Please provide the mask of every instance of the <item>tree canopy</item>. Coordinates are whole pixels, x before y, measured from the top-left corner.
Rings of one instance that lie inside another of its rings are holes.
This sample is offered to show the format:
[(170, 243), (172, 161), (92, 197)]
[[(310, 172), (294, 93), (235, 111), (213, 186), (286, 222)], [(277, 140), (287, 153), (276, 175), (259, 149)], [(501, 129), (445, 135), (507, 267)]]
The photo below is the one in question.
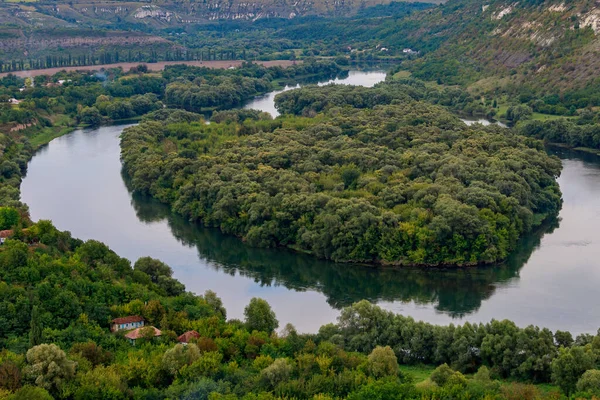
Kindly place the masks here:
[(467, 265), (496, 262), (507, 257), (519, 238), (547, 217), (556, 215), (561, 205), (561, 195), (555, 179), (560, 173), (560, 160), (545, 154), (541, 143), (496, 127), (468, 127), (441, 107), (407, 99), (397, 104), (377, 106), (373, 108), (333, 107), (314, 118), (285, 116), (275, 119), (247, 119), (240, 123), (229, 121), (218, 124), (183, 123), (173, 124), (149, 121), (127, 129), (122, 136), (122, 158), (133, 189), (172, 205), (173, 210), (191, 219), (241, 237), (249, 244), (259, 246), (286, 246), (338, 261), (355, 261), (402, 265)]

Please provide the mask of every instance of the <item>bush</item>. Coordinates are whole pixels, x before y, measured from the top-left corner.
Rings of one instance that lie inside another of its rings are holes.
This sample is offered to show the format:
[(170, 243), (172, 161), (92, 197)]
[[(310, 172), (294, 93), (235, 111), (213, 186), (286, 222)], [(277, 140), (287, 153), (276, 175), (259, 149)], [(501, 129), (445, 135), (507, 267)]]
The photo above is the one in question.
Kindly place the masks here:
[(53, 400), (53, 397), (49, 394), (47, 390), (39, 387), (29, 386), (25, 386), (16, 392), (15, 391), (14, 395), (10, 397), (10, 400)]
[(436, 384), (441, 387), (445, 386), (448, 381), (455, 373), (450, 367), (445, 363), (436, 368), (432, 373), (429, 379)]
[(27, 351), (26, 357), (28, 365), (24, 368), (24, 374), (27, 379), (36, 385), (45, 389), (51, 392), (58, 392), (63, 385), (75, 376), (75, 372), (77, 364), (67, 358), (65, 352), (54, 344), (42, 344), (32, 348)]
[(380, 378), (388, 376), (396, 376), (398, 372), (398, 365), (396, 356), (390, 346), (383, 347), (377, 346), (368, 357), (368, 365), (369, 373), (376, 378)]
[(600, 395), (600, 370), (595, 369), (586, 371), (577, 382), (576, 387), (577, 391), (581, 392), (585, 392), (596, 395)]
[(261, 371), (261, 378), (264, 383), (269, 387), (274, 388), (278, 383), (284, 382), (288, 380), (291, 374), (293, 369), (286, 359), (278, 358), (280, 359), (275, 360), (272, 364)]

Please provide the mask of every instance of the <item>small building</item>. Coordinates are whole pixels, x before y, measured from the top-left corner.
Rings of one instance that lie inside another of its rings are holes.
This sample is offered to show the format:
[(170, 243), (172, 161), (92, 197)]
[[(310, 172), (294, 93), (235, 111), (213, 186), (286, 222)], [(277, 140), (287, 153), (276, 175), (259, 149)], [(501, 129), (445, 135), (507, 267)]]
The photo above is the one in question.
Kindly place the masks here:
[(0, 245), (5, 243), (6, 239), (10, 238), (13, 234), (14, 233), (13, 230), (1, 230), (0, 233)]
[(8, 101), (9, 103), (13, 105), (17, 105), (21, 103), (21, 100), (19, 100), (14, 98), (10, 98)]
[(126, 317), (116, 318), (111, 321), (111, 327), (110, 325), (111, 332), (116, 332), (122, 330), (129, 330), (144, 327), (144, 322), (145, 322), (143, 318), (139, 316), (128, 316)]
[(178, 337), (178, 342), (187, 345), (192, 339), (196, 339), (200, 338), (200, 334), (193, 330), (192, 331), (188, 331)]
[(160, 337), (163, 333), (158, 329), (152, 326), (147, 326), (145, 327), (141, 327), (134, 330), (130, 332), (125, 335), (125, 338), (129, 340), (132, 345), (135, 345), (136, 341), (137, 340), (143, 337), (142, 332), (141, 334), (142, 329), (146, 328), (150, 328), (154, 330), (154, 337)]

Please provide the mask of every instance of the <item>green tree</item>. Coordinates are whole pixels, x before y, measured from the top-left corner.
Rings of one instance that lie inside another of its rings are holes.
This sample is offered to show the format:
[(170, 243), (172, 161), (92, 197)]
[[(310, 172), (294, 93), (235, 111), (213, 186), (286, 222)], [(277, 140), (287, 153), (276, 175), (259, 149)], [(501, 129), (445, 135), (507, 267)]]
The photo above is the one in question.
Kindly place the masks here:
[(436, 368), (432, 373), (429, 379), (436, 384), (441, 387), (445, 386), (450, 379), (456, 372), (452, 369), (445, 363)]
[(575, 346), (570, 348), (561, 348), (557, 357), (552, 363), (552, 381), (557, 384), (568, 396), (574, 391), (577, 383), (585, 371), (594, 369), (597, 359), (597, 355), (592, 351), (591, 346), (582, 347), (580, 346)]
[(70, 354), (77, 354), (82, 357), (88, 360), (94, 367), (99, 365), (111, 363), (113, 356), (109, 351), (105, 350), (100, 346), (93, 342), (87, 342), (85, 343), (76, 343), (71, 349)]
[(223, 305), (222, 301), (213, 290), (207, 290), (204, 294), (204, 300), (212, 307), (216, 314), (221, 316), (225, 321), (227, 313), (225, 308)]
[(93, 107), (85, 107), (79, 112), (78, 117), (78, 121), (83, 124), (91, 126), (95, 126), (99, 125), (102, 121), (102, 116), (97, 108), (92, 106)]
[(357, 181), (361, 174), (359, 169), (354, 164), (350, 164), (343, 167), (340, 172), (341, 177), (344, 184), (345, 188), (350, 189), (355, 189)]
[(142, 272), (149, 276), (152, 282), (156, 284), (164, 290), (170, 296), (177, 296), (185, 291), (185, 286), (176, 280), (172, 278), (172, 269), (166, 264), (150, 257), (143, 257), (138, 259), (134, 265), (134, 271)]
[(166, 312), (164, 307), (159, 300), (150, 300), (143, 310), (143, 316), (152, 324), (158, 325), (162, 320)]
[(0, 207), (0, 230), (5, 230), (10, 229), (15, 226), (19, 223), (20, 216), (18, 211), (14, 208), (10, 207)]
[(490, 382), (491, 378), (489, 369), (485, 366), (481, 366), (478, 370), (473, 377), (474, 381), (481, 382), (485, 383)]
[(129, 398), (126, 395), (126, 385), (119, 374), (116, 366), (107, 367), (99, 366), (82, 375), (79, 382), (79, 386), (75, 393), (74, 400), (119, 400)]
[(529, 106), (522, 104), (518, 104), (520, 105), (512, 106), (507, 109), (506, 118), (514, 123), (530, 118), (533, 112), (533, 110)]
[(398, 372), (398, 365), (396, 356), (390, 346), (382, 347), (377, 345), (368, 356), (368, 369), (370, 374), (376, 378), (380, 378), (388, 376), (397, 376)]
[(77, 364), (67, 358), (65, 352), (54, 344), (41, 344), (28, 350), (26, 354), (27, 365), (24, 369), (24, 375), (26, 379), (38, 386), (47, 390), (52, 393), (57, 393), (65, 383), (74, 377)]
[(563, 331), (557, 330), (554, 335), (555, 341), (558, 346), (569, 347), (574, 343), (574, 340), (570, 332)]
[(596, 395), (600, 395), (600, 370), (594, 369), (585, 372), (577, 382), (576, 386), (577, 392), (584, 392)]
[(47, 390), (43, 388), (32, 386), (24, 386), (13, 394), (9, 399), (12, 400), (53, 400), (53, 397), (49, 394)]
[(286, 381), (289, 379), (293, 369), (287, 360), (282, 358), (278, 358), (269, 366), (263, 369), (260, 374), (262, 379), (269, 387), (274, 388), (278, 384)]
[(8, 270), (21, 268), (27, 265), (28, 255), (28, 248), (27, 244), (17, 240), (7, 240), (3, 246), (3, 250), (2, 255), (0, 258), (0, 265), (1, 265)]
[(184, 365), (179, 371), (183, 379), (189, 381), (195, 381), (199, 376), (210, 377), (214, 377), (220, 371), (223, 355), (216, 351), (210, 351), (202, 354), (202, 355), (189, 365)]
[(42, 344), (42, 330), (43, 330), (41, 321), (40, 320), (38, 305), (34, 305), (32, 309), (31, 316), (29, 338), (29, 348)]
[(394, 400), (415, 399), (421, 397), (414, 386), (409, 384), (403, 384), (396, 380), (380, 380), (368, 383), (359, 387), (356, 391), (351, 393), (348, 397), (348, 400)]
[(279, 323), (274, 312), (266, 300), (258, 298), (252, 298), (249, 304), (244, 311), (246, 327), (251, 331), (256, 330), (271, 333), (279, 327)]
[(170, 277), (172, 274), (172, 269), (168, 265), (164, 263), (159, 260), (148, 257), (142, 257), (137, 260), (134, 265), (134, 270), (140, 271), (145, 273), (151, 278), (152, 282), (157, 283), (160, 276), (166, 276)]
[(177, 373), (183, 366), (192, 364), (199, 358), (201, 354), (198, 348), (195, 344), (190, 344), (186, 345), (178, 344), (164, 353), (162, 360), (162, 367), (172, 375), (176, 375)]

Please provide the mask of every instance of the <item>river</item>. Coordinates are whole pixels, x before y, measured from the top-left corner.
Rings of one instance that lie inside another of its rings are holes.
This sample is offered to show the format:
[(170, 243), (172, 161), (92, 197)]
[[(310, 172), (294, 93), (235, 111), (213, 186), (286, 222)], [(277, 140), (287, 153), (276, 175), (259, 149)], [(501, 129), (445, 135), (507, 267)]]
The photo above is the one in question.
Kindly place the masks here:
[(22, 200), (29, 205), (33, 220), (50, 219), (59, 229), (71, 231), (74, 237), (102, 240), (120, 255), (133, 261), (142, 256), (151, 256), (163, 260), (173, 268), (175, 277), (185, 284), (188, 290), (199, 293), (211, 288), (221, 297), (231, 318), (243, 318), (243, 309), (252, 297), (263, 297), (273, 306), (282, 327), (289, 321), (301, 331), (314, 332), (322, 325), (334, 321), (342, 307), (362, 299), (367, 299), (396, 312), (433, 323), (486, 322), (492, 319), (510, 319), (522, 326), (531, 324), (578, 333), (595, 332), (600, 324), (600, 309), (590, 302), (600, 282), (600, 249), (595, 228), (600, 224), (600, 158), (563, 151), (556, 152), (563, 161), (564, 169), (559, 180), (565, 201), (558, 222), (549, 224), (523, 240), (518, 249), (505, 264), (493, 267), (451, 270), (385, 270), (323, 261), (282, 249), (257, 249), (246, 246), (239, 239), (223, 235), (216, 230), (203, 228), (171, 213), (168, 208), (150, 199), (130, 194), (122, 175), (119, 154), (119, 136), (125, 126), (113, 126), (90, 130), (80, 130), (56, 139), (38, 151), (30, 163), (27, 175), (22, 184)]
[[(386, 72), (382, 71), (349, 71), (348, 76), (343, 78), (339, 78), (317, 83), (317, 85), (321, 86), (333, 83), (337, 84), (358, 85), (368, 87), (372, 87), (376, 84), (384, 80), (386, 76)], [(274, 118), (280, 114), (275, 107), (274, 100), (275, 96), (286, 91), (301, 87), (299, 84), (294, 86), (285, 86), (285, 88), (281, 90), (271, 92), (263, 96), (259, 96), (245, 104), (243, 108), (251, 109), (255, 109), (270, 113)]]

